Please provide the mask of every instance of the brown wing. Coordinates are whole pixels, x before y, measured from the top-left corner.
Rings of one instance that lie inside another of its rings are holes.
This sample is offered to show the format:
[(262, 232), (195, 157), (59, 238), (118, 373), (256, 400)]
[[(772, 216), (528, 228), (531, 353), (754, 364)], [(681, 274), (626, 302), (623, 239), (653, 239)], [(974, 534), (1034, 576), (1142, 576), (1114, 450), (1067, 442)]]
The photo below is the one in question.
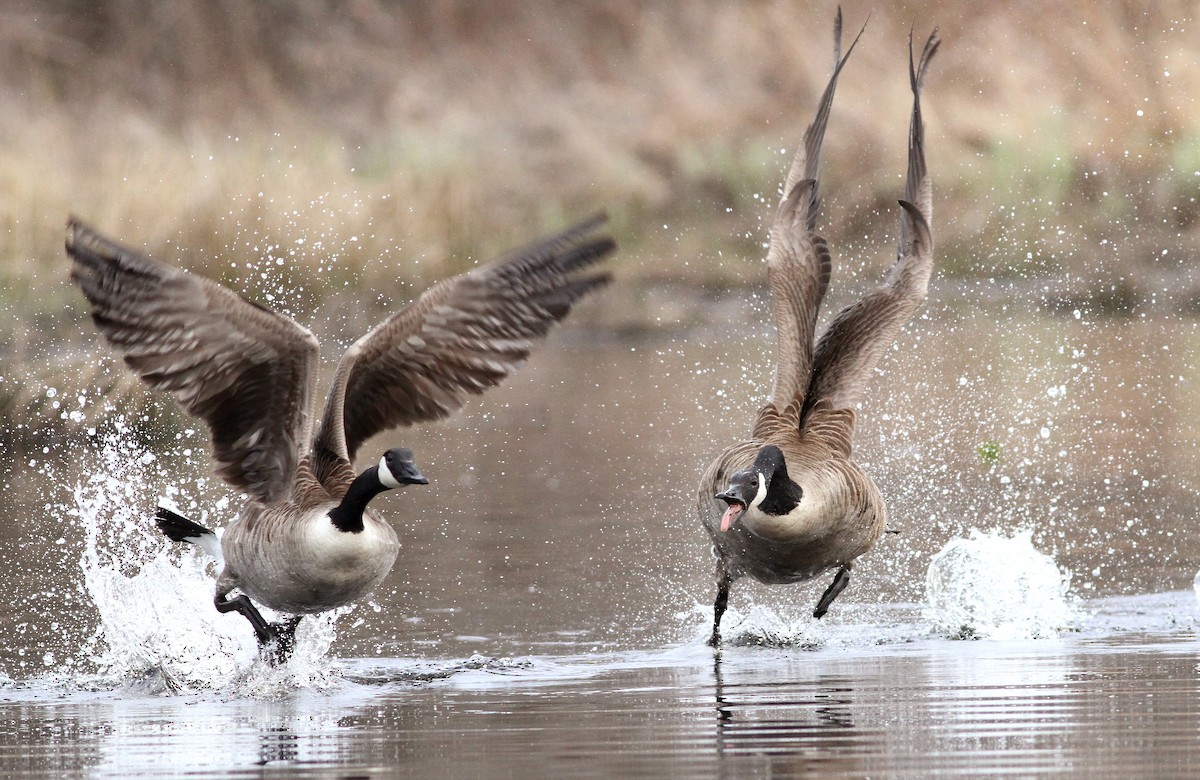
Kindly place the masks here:
[(913, 107), (909, 136), (908, 165), (905, 198), (902, 202), (899, 257), (889, 271), (883, 287), (839, 313), (817, 344), (813, 365), (813, 379), (805, 402), (810, 406), (825, 399), (834, 409), (847, 407), (854, 403), (883, 352), (894, 339), (899, 330), (924, 300), (932, 270), (933, 259), (931, 183), (926, 171), (923, 125), (920, 108), (920, 93), (927, 67), (940, 43), (935, 29), (925, 46), (918, 67), (914, 67), (910, 40), (910, 81), (913, 94)]
[(804, 417), (801, 438), (805, 441), (818, 443), (832, 453), (846, 459), (850, 458), (852, 450), (852, 440), (855, 418), (854, 410), (847, 408), (832, 408), (827, 401), (821, 401), (807, 411)]
[(213, 281), (156, 261), (106, 239), (73, 217), (67, 224), (66, 249), (74, 264), (70, 275), (89, 301), (93, 320), (109, 342), (121, 353), (127, 365), (149, 386), (171, 393), (185, 410), (205, 421), (210, 426), (218, 475), (263, 503), (277, 500), (288, 491), (301, 447), (307, 444), (311, 426), (311, 403), (319, 345), (310, 332), (288, 319), (244, 299)]
[[(914, 96), (914, 102), (910, 124), (908, 166), (906, 181), (905, 200), (916, 207), (924, 221), (928, 232), (932, 225), (932, 187), (927, 172), (924, 150), (924, 130), (919, 98), (928, 65), (941, 43), (936, 28), (928, 38), (919, 61), (919, 66), (914, 69), (913, 64), (911, 31), (909, 40), (910, 54), (910, 83)], [(905, 208), (901, 213), (899, 243), (897, 253), (897, 266), (901, 265), (904, 258), (913, 252), (912, 243), (916, 239), (912, 232), (918, 229), (913, 224), (914, 219)]]
[(839, 8), (835, 23), (834, 70), (820, 100), (815, 118), (806, 130), (802, 146), (798, 149), (785, 182), (784, 194), (771, 230), (767, 263), (776, 335), (775, 373), (771, 401), (782, 409), (807, 388), (810, 378), (816, 318), (830, 280), (831, 260), (827, 243), (814, 233), (820, 205), (818, 173), (820, 154), (839, 75), (861, 35), (861, 31), (842, 58), (841, 53), (841, 12)]
[(314, 447), (319, 463), (352, 459), (361, 443), (375, 434), (394, 427), (443, 418), (462, 407), (468, 394), (480, 394), (514, 372), (528, 357), (536, 340), (544, 336), (554, 323), (564, 318), (578, 299), (612, 280), (608, 273), (580, 273), (616, 249), (609, 236), (590, 237), (607, 219), (601, 214), (559, 234), (513, 252), (479, 269), (436, 284), (410, 305), (388, 318), (351, 346), (337, 368)]

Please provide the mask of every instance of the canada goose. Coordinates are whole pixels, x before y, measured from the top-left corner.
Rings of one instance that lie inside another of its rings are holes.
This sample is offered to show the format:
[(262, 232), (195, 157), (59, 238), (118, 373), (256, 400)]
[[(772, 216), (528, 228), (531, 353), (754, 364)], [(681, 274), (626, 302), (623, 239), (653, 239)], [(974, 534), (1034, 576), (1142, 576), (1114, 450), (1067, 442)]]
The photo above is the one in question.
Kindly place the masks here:
[[(168, 510), (159, 509), (158, 524), (171, 539), (195, 543), (225, 563), (217, 578), (215, 604), (220, 612), (239, 611), (251, 622), (261, 644), (288, 650), (300, 616), (332, 609), (363, 597), (387, 575), (398, 553), (395, 530), (366, 506), (380, 491), (426, 482), (408, 449), (388, 449), (376, 463), (356, 476), (351, 465), (362, 443), (390, 428), (443, 418), (462, 407), (468, 394), (481, 394), (516, 370), (554, 323), (563, 319), (577, 300), (612, 280), (609, 273), (585, 271), (616, 249), (611, 237), (593, 235), (607, 219), (602, 214), (456, 277), (439, 282), (356, 341), (340, 360), (314, 436), (311, 406), (317, 378), (318, 341), (306, 328), (205, 278), (149, 258), (109, 240), (74, 218), (67, 223), (66, 249), (73, 262), (71, 275), (90, 303), (93, 322), (147, 385), (171, 393), (185, 410), (209, 424), (217, 473), (248, 500), (219, 543), (214, 533)], [(250, 600), (294, 617), (280, 624), (268, 624)]]
[(884, 350), (924, 299), (933, 264), (931, 183), (926, 171), (919, 97), (925, 72), (940, 43), (935, 29), (914, 68), (911, 35), (909, 41), (910, 75), (913, 103), (909, 134), (907, 184), (901, 206), (898, 257), (881, 288), (838, 313), (813, 349), (817, 312), (830, 280), (831, 258), (826, 241), (814, 232), (820, 203), (817, 175), (821, 145), (840, 72), (858, 40), (841, 56), (841, 11), (835, 22), (834, 70), (790, 169), (770, 236), (767, 263), (776, 335), (774, 380), (770, 402), (757, 413), (751, 439), (730, 446), (708, 468), (699, 485), (699, 518), (713, 541), (717, 584), (711, 645), (720, 643), (720, 623), (733, 582), (746, 575), (766, 584), (795, 583), (836, 568), (835, 579), (819, 600), (813, 615), (820, 618), (848, 583), (853, 561), (872, 548), (885, 528), (885, 508), (877, 486), (851, 459), (854, 403)]

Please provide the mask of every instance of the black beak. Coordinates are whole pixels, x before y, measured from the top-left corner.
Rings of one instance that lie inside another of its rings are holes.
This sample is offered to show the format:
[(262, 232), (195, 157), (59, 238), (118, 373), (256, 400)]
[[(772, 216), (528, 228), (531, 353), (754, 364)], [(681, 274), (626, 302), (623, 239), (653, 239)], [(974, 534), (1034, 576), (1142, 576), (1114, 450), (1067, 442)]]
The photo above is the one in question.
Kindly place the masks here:
[(404, 461), (402, 468), (402, 473), (396, 475), (399, 482), (403, 484), (428, 485), (429, 481), (417, 468), (413, 462), (409, 461)]
[(401, 485), (429, 485), (431, 480), (427, 480), (413, 461), (397, 459), (387, 465), (392, 474)]
[(719, 528), (722, 533), (727, 532), (746, 509), (747, 504), (737, 486), (732, 485), (726, 491), (716, 494), (715, 498), (727, 503), (727, 508), (721, 519)]
[(716, 494), (715, 498), (723, 501), (729, 504), (737, 503), (746, 506), (747, 502), (742, 496), (740, 491), (734, 487), (723, 492)]

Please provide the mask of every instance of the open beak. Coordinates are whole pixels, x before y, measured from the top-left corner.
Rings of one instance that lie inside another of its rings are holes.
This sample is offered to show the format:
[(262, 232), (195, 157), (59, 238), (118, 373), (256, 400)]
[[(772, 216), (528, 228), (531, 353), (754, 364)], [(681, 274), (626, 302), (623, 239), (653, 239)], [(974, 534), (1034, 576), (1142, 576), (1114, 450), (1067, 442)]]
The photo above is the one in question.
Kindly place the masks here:
[(744, 510), (746, 505), (739, 493), (732, 489), (718, 494), (714, 497), (725, 502), (729, 505), (722, 517), (720, 527), (720, 532), (725, 532), (729, 530), (732, 525)]

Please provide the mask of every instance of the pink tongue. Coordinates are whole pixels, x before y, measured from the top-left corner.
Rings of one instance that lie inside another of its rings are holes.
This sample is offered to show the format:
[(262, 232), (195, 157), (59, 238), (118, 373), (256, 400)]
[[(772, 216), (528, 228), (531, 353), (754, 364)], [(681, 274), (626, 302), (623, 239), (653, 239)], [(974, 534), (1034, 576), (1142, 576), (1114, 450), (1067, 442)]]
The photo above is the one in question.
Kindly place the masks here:
[(741, 504), (730, 504), (723, 516), (721, 521), (720, 530), (724, 532), (728, 531), (732, 523), (743, 510)]

